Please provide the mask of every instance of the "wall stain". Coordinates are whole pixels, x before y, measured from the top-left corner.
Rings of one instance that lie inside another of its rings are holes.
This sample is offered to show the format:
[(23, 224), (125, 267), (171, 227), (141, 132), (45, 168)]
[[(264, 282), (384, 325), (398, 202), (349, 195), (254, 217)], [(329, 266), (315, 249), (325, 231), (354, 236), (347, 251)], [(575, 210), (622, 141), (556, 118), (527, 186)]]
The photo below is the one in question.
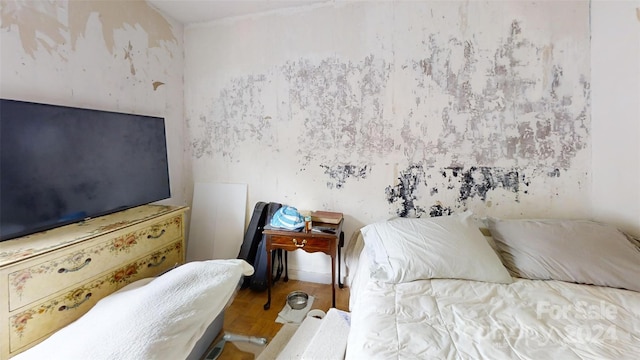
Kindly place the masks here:
[(245, 147), (244, 143), (263, 143), (267, 147), (275, 143), (273, 130), (271, 125), (272, 119), (270, 115), (265, 114), (264, 102), (262, 98), (269, 81), (266, 74), (259, 74), (231, 79), (228, 85), (222, 89), (214, 100), (209, 113), (198, 117), (195, 126), (200, 130), (192, 133), (191, 145), (193, 157), (199, 158), (205, 155), (211, 156), (217, 154), (230, 160), (234, 159), (237, 151)]
[(326, 182), (327, 188), (332, 189), (334, 188), (341, 189), (349, 178), (362, 179), (366, 179), (370, 172), (370, 167), (366, 165), (362, 166), (349, 164), (337, 165), (321, 165), (319, 166), (324, 169), (324, 173), (332, 180)]
[[(502, 36), (490, 43), (463, 34), (449, 35), (423, 30), (415, 56), (386, 58), (373, 53), (360, 59), (346, 59), (336, 56), (288, 60), (263, 72), (230, 79), (212, 101), (211, 110), (198, 119), (192, 132), (194, 157), (221, 155), (230, 162), (246, 145), (258, 142), (282, 152), (292, 146), (297, 150), (290, 154), (298, 163), (300, 174), (318, 165), (325, 171), (327, 189), (345, 189), (348, 179), (366, 180), (374, 166), (387, 159), (411, 164), (397, 177), (397, 184), (385, 187), (385, 197), (399, 216), (439, 215), (465, 209), (471, 204), (490, 201), (492, 193), (499, 190), (500, 201), (519, 202), (524, 195), (529, 196), (531, 183), (542, 184), (572, 169), (577, 153), (589, 146), (590, 110), (590, 88), (588, 68), (582, 73), (561, 54), (567, 49), (556, 43), (532, 40), (538, 37), (526, 21), (514, 20), (501, 29)], [(270, 122), (296, 133), (297, 146), (289, 141), (279, 140)], [(277, 113), (265, 114), (265, 103), (274, 99), (262, 93), (274, 90), (278, 93)], [(267, 87), (272, 82), (277, 88)]]
[(438, 202), (430, 207), (429, 210), (429, 217), (446, 216), (451, 215), (455, 212), (449, 207), (443, 207), (441, 203)]
[[(225, 85), (214, 100), (209, 113), (197, 118), (194, 124), (196, 128), (210, 128), (216, 138), (215, 144), (206, 137), (209, 131), (192, 131), (191, 148), (196, 159), (206, 155), (220, 154), (231, 160), (240, 144), (245, 141), (263, 141), (270, 146), (292, 146), (288, 144), (277, 144), (274, 134), (270, 128), (270, 121), (285, 122), (294, 126), (290, 131), (299, 131), (299, 143), (295, 154), (303, 171), (313, 164), (321, 164), (331, 169), (353, 162), (368, 163), (377, 155), (389, 153), (393, 150), (392, 125), (384, 116), (383, 96), (391, 69), (389, 64), (371, 55), (358, 62), (344, 62), (337, 58), (326, 58), (317, 63), (306, 59), (288, 62), (281, 66), (261, 74), (254, 74), (232, 79)], [(284, 99), (280, 113), (265, 115), (265, 94), (273, 89), (266, 87), (273, 82), (280, 84), (288, 91), (288, 98)], [(332, 180), (328, 182), (340, 188), (345, 182)]]
[(131, 75), (135, 76), (136, 72), (134, 65), (132, 53), (133, 49), (133, 47), (130, 41), (129, 40), (128, 46), (123, 49), (124, 51), (124, 59), (129, 61), (130, 67), (130, 71)]
[[(200, 158), (205, 155), (213, 156), (214, 152), (213, 133), (214, 135), (214, 129), (218, 124), (208, 119), (205, 115), (200, 115), (197, 122), (198, 128), (198, 137), (193, 139), (190, 143), (192, 154), (195, 158)], [(230, 156), (224, 149), (217, 149), (221, 151), (223, 156)], [(187, 122), (190, 123), (191, 119), (187, 117)]]
[[(35, 53), (40, 47), (50, 54), (57, 54), (67, 61), (66, 48), (69, 44), (74, 51), (78, 39), (85, 36), (89, 19), (94, 14), (98, 13), (102, 28), (102, 33), (105, 45), (109, 52), (113, 54), (116, 49), (114, 33), (128, 26), (139, 27), (147, 32), (149, 47), (168, 49), (166, 42), (178, 43), (172, 32), (170, 23), (156, 10), (149, 6), (146, 1), (3, 1), (0, 10), (0, 29), (19, 32), (22, 46), (26, 53), (35, 59)], [(169, 57), (174, 55), (169, 51)]]
[[(568, 65), (560, 63), (553, 55), (563, 50), (550, 44), (535, 44), (528, 38), (528, 30), (517, 20), (513, 20), (507, 35), (499, 40), (495, 48), (480, 47), (475, 40), (455, 36), (445, 37), (436, 33), (426, 34), (422, 42), (428, 56), (420, 59), (407, 59), (400, 71), (413, 72), (415, 105), (405, 111), (400, 142), (409, 161), (433, 165), (446, 163), (459, 165), (502, 166), (506, 164), (516, 167), (553, 167), (568, 169), (577, 152), (589, 145), (590, 86), (587, 74), (580, 75), (579, 81), (566, 81)], [(428, 99), (433, 94), (447, 94), (449, 101), (436, 103)]]
[[(58, 2), (36, 1), (30, 2), (2, 1), (0, 8), (0, 29), (7, 31), (13, 31), (17, 30), (20, 36), (20, 40), (24, 51), (33, 58), (35, 58), (35, 53), (41, 45), (51, 54), (59, 47), (65, 44), (66, 39), (63, 33), (69, 29), (58, 19), (57, 14), (59, 9), (64, 8), (63, 4)], [(42, 37), (48, 38), (46, 42), (41, 40)]]
[(465, 203), (469, 198), (477, 197), (483, 201), (486, 201), (488, 192), (500, 188), (510, 191), (515, 194), (515, 201), (519, 203), (519, 198), (521, 186), (529, 184), (525, 180), (524, 175), (520, 175), (519, 171), (515, 169), (509, 169), (482, 167), (473, 167), (466, 170), (457, 167), (451, 170), (460, 173), (461, 183), (458, 200), (461, 203)]
[[(389, 203), (396, 205), (395, 213), (402, 217), (419, 217), (425, 214), (432, 216), (449, 215), (456, 211), (463, 211), (467, 209), (470, 201), (475, 198), (486, 203), (490, 192), (500, 189), (506, 190), (514, 195), (511, 201), (520, 202), (520, 197), (528, 193), (527, 189), (531, 184), (529, 178), (523, 171), (513, 168), (485, 167), (477, 167), (473, 166), (468, 168), (458, 167), (437, 168), (420, 164), (410, 164), (407, 169), (401, 171), (398, 177), (398, 184), (394, 186), (386, 186), (385, 195)], [(429, 190), (429, 196), (420, 196), (421, 189)], [(435, 205), (422, 205), (432, 203), (436, 198)]]
[(291, 120), (303, 122), (299, 142), (301, 165), (305, 166), (311, 161), (323, 164), (333, 161), (342, 162), (351, 162), (354, 158), (360, 163), (368, 163), (377, 155), (381, 155), (392, 151), (394, 142), (391, 136), (392, 125), (385, 115), (383, 101), (391, 70), (391, 64), (371, 54), (359, 62), (344, 61), (336, 57), (325, 58), (318, 62), (313, 62), (307, 59), (288, 62), (280, 69), (288, 86), (290, 114)]
[(425, 184), (425, 172), (422, 164), (412, 164), (405, 170), (401, 171), (398, 177), (398, 184), (394, 186), (387, 186), (385, 190), (386, 197), (388, 202), (397, 205), (396, 214), (401, 217), (419, 217), (428, 211), (417, 204), (418, 196), (417, 192), (420, 185)]
[(152, 84), (154, 92), (155, 91), (156, 91), (158, 87), (159, 87), (165, 84), (164, 82), (156, 81), (155, 80)]
[(557, 169), (557, 168), (548, 172), (547, 175), (550, 177), (560, 177), (560, 169)]
[[(74, 49), (78, 39), (84, 35), (89, 18), (94, 14), (99, 14), (104, 42), (108, 51), (112, 53), (116, 50), (115, 37), (116, 31), (130, 26), (134, 28), (138, 27), (146, 32), (148, 39), (148, 48), (155, 48), (168, 49), (166, 42), (178, 43), (173, 33), (171, 24), (156, 10), (145, 1), (68, 1), (69, 32), (71, 44)], [(174, 55), (169, 51), (170, 57)]]

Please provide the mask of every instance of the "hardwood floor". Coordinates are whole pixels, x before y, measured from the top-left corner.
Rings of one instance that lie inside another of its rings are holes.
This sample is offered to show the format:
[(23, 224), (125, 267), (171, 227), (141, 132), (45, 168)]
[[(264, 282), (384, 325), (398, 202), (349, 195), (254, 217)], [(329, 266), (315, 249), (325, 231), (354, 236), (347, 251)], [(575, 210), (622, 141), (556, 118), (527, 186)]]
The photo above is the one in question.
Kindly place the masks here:
[[(330, 309), (332, 300), (331, 285), (289, 280), (288, 282), (278, 281), (272, 287), (271, 309), (265, 311), (263, 307), (267, 299), (267, 291), (261, 292), (255, 292), (249, 289), (244, 289), (239, 291), (230, 307), (226, 310), (223, 328), (223, 332), (227, 332), (242, 335), (265, 337), (270, 341), (275, 336), (283, 325), (274, 321), (286, 303), (286, 297), (291, 291), (301, 290), (315, 297), (312, 309), (319, 309), (326, 312)], [(240, 349), (232, 343), (226, 343), (224, 349), (219, 359), (254, 359), (254, 354)], [(336, 284), (336, 309), (348, 311), (349, 291), (347, 287), (340, 289)]]

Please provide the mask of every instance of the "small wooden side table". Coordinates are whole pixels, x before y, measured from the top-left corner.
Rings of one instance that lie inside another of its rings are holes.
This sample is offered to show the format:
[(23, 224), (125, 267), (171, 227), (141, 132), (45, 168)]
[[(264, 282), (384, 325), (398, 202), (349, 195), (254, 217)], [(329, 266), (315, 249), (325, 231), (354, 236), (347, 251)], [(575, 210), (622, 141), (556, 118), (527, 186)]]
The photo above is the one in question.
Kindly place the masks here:
[(272, 250), (281, 249), (288, 251), (292, 251), (300, 249), (308, 253), (319, 252), (323, 252), (331, 257), (332, 298), (332, 306), (336, 307), (335, 298), (335, 274), (337, 250), (340, 241), (344, 219), (337, 224), (313, 222), (313, 228), (330, 228), (333, 232), (319, 232), (289, 231), (281, 229), (272, 229), (266, 228), (262, 231), (265, 236), (265, 244), (267, 255), (267, 282), (268, 298), (267, 302), (264, 306), (265, 311), (270, 308), (272, 279), (271, 280), (272, 268), (272, 261), (271, 256)]

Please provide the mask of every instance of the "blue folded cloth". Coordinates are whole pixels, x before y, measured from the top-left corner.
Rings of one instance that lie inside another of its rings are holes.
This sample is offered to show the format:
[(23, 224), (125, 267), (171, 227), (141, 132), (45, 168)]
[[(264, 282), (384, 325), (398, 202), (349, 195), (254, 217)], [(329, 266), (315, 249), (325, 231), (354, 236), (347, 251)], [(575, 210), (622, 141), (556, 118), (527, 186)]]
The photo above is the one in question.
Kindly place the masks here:
[(287, 206), (285, 205), (278, 209), (272, 218), (270, 222), (270, 226), (276, 228), (281, 228), (289, 230), (298, 230), (304, 228), (305, 224), (304, 218), (298, 211), (295, 207)]

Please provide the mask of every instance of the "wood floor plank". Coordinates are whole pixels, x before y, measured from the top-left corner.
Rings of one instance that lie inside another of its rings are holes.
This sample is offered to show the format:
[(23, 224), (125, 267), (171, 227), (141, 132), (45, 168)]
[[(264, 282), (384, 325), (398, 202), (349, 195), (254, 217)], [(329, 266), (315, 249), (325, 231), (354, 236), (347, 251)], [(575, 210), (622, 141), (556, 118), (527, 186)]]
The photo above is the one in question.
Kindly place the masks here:
[[(275, 322), (278, 314), (286, 304), (286, 297), (290, 292), (298, 290), (304, 291), (315, 298), (312, 308), (326, 311), (330, 310), (332, 297), (331, 284), (321, 284), (292, 280), (287, 282), (279, 281), (274, 284), (272, 288), (271, 308), (267, 310), (262, 309), (267, 299), (267, 292), (256, 292), (249, 289), (241, 289), (235, 297), (233, 303), (226, 309), (223, 328), (223, 332), (249, 336), (266, 337), (269, 341), (275, 336), (282, 326), (282, 324)], [(254, 358), (254, 354), (240, 349), (232, 343), (227, 343), (222, 353), (218, 359), (224, 360), (229, 359), (249, 360)], [(348, 311), (349, 290), (345, 286), (342, 290), (336, 286), (336, 308), (341, 310)]]

